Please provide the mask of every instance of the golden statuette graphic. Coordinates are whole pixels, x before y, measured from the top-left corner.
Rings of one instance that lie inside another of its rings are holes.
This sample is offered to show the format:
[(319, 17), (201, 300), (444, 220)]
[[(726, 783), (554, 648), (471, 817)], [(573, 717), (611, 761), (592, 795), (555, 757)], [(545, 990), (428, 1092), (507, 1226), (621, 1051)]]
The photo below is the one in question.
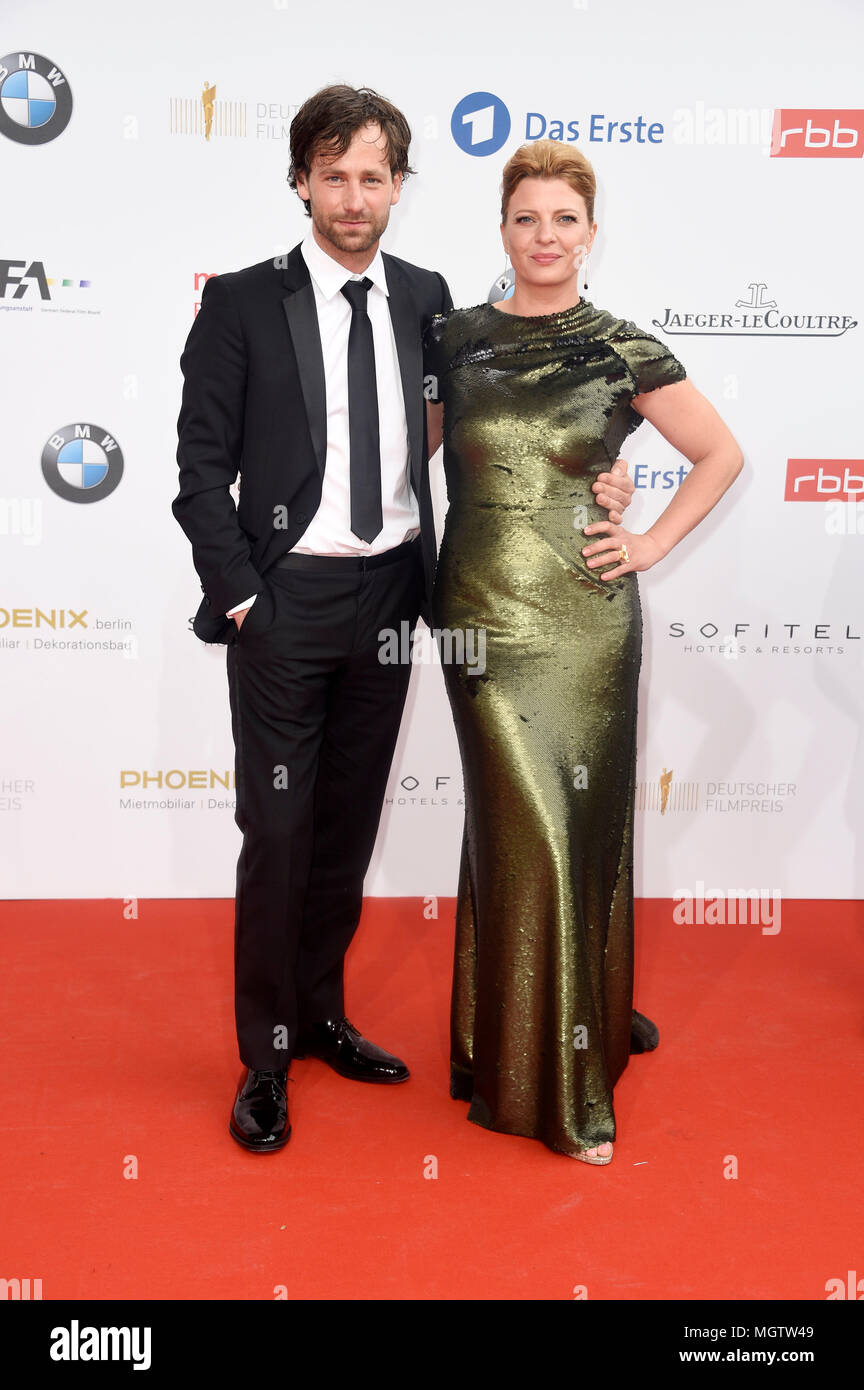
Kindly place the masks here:
[(205, 80), (204, 88), (201, 95), (201, 100), (204, 112), (205, 130), (205, 139), (209, 140), (212, 129), (213, 121), (214, 105), (216, 94), (216, 86), (210, 86), (209, 82)]

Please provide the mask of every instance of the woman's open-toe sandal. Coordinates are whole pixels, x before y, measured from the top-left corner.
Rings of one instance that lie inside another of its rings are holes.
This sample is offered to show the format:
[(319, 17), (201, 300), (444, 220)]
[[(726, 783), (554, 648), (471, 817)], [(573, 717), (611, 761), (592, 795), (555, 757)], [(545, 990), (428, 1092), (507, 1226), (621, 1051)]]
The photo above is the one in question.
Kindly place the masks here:
[(600, 1154), (598, 1150), (607, 1143), (611, 1151), (613, 1147), (610, 1141), (604, 1141), (600, 1145), (592, 1146), (595, 1152), (588, 1150), (577, 1152), (571, 1155), (574, 1159), (595, 1165), (606, 1165), (610, 1163), (612, 1159), (614, 1151), (606, 1155)]

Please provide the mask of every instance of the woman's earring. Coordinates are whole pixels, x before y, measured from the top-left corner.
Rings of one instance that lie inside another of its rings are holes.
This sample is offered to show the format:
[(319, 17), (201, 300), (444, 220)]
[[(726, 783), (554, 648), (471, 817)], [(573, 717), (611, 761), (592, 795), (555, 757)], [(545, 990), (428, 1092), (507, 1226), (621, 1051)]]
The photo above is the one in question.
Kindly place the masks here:
[(508, 265), (509, 257), (505, 249), (505, 268), (493, 283), (488, 302), (495, 303), (503, 299), (509, 298), (513, 291), (515, 284), (515, 275), (512, 267)]

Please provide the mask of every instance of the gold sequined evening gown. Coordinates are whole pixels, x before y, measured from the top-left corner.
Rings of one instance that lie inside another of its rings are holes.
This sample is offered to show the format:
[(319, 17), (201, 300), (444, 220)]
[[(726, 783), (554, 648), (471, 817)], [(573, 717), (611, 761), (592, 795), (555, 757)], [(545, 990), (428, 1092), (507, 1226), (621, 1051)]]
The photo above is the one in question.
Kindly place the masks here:
[(642, 625), (636, 574), (605, 583), (585, 564), (583, 526), (607, 518), (590, 485), (616, 459), (622, 441), (643, 419), (631, 406), (632, 396), (686, 376), (683, 366), (658, 340), (583, 300), (573, 308), (545, 316), (517, 317), (485, 304), (434, 318), (425, 333), (425, 363), (430, 395), (444, 403), (444, 464), (449, 502), (432, 603), (435, 628), (476, 633), (460, 666), (442, 642), (442, 664), (463, 764), (466, 814), (459, 887), (451, 1027), (451, 1095), (470, 1101), (469, 1120), (493, 1130), (536, 1138), (567, 1155), (615, 1139), (613, 1087), (629, 1061), (633, 990), (633, 819), (637, 701)]

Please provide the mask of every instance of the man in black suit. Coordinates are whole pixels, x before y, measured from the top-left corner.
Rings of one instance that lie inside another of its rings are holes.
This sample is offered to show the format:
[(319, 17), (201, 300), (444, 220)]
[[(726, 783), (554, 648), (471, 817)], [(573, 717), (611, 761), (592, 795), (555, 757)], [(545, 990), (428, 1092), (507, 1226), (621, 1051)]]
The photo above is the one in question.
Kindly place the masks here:
[[(288, 255), (208, 280), (181, 362), (185, 381), (178, 425), (180, 486), (172, 511), (188, 536), (205, 596), (193, 625), (200, 639), (225, 643), (236, 762), (237, 823), (244, 836), (237, 869), (235, 924), (235, 1011), (240, 1057), (247, 1071), (235, 1098), (228, 1128), (236, 1141), (251, 1151), (277, 1151), (291, 1136), (285, 1086), (291, 1056), (317, 1055), (347, 1078), (392, 1085), (409, 1077), (405, 1063), (365, 1039), (345, 1018), (342, 962), (360, 917), (364, 877), (371, 857), (410, 676), (410, 664), (381, 662), (379, 632), (427, 615), (437, 555), (427, 459), (439, 441), (429, 433), (423, 390), (422, 333), (431, 316), (453, 308), (443, 277), (380, 251), (379, 241), (409, 170), (410, 131), (402, 113), (369, 89), (325, 87), (302, 106), (291, 125), (291, 182), (312, 218), (308, 235)], [(610, 508), (628, 505), (627, 478), (607, 489)], [(239, 506), (229, 492), (240, 472)]]

